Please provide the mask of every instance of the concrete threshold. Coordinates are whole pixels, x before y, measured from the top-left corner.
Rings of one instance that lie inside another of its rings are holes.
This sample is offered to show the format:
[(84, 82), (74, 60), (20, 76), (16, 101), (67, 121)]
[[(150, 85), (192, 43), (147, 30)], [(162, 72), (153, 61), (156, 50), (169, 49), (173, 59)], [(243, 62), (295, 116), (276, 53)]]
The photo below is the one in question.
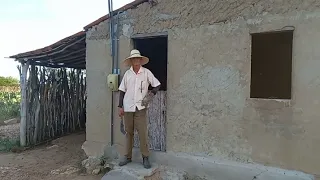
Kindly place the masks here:
[(138, 162), (133, 162), (121, 167), (115, 165), (113, 170), (109, 172), (104, 176), (103, 175), (102, 180), (184, 180), (185, 178), (185, 173), (176, 169), (172, 168), (170, 168), (159, 165), (153, 163), (151, 169), (147, 169), (143, 168), (142, 164)]
[[(189, 175), (209, 180), (315, 180), (314, 176), (302, 172), (286, 170), (278, 168), (270, 167), (257, 164), (248, 164), (240, 163), (229, 161), (217, 160), (213, 158), (206, 157), (194, 156), (182, 153), (165, 152), (151, 152), (150, 160), (152, 163), (164, 166), (176, 168), (182, 171), (184, 171)], [(138, 162), (142, 161), (139, 149), (135, 148), (133, 152), (133, 161)]]

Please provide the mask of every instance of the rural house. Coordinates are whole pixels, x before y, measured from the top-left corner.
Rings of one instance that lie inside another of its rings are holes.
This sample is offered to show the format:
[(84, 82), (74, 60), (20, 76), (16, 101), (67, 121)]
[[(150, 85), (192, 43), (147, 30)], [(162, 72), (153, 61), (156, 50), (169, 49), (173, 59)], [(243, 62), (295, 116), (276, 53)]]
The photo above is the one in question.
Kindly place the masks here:
[[(107, 81), (107, 75), (120, 73), (120, 79), (126, 70), (121, 61), (129, 55), (131, 49), (136, 48), (145, 56), (150, 57), (150, 62), (145, 66), (152, 71), (162, 84), (161, 91), (157, 94), (148, 111), (150, 146), (155, 152), (163, 152), (184, 153), (206, 157), (212, 157), (244, 163), (250, 162), (320, 175), (320, 137), (320, 112), (320, 70), (320, 1), (312, 0), (296, 1), (292, 0), (266, 1), (249, 0), (245, 1), (191, 0), (178, 1), (168, 0), (159, 0), (151, 5), (147, 0), (137, 0), (113, 12), (112, 16), (107, 15), (86, 26), (86, 67), (87, 89), (86, 114), (86, 141), (82, 146), (88, 156), (101, 156), (106, 146), (115, 145), (119, 152), (123, 154), (125, 137), (120, 130), (121, 120), (117, 115), (118, 93), (110, 90)], [(110, 20), (114, 23), (110, 29)], [(111, 28), (114, 32), (110, 33)]]

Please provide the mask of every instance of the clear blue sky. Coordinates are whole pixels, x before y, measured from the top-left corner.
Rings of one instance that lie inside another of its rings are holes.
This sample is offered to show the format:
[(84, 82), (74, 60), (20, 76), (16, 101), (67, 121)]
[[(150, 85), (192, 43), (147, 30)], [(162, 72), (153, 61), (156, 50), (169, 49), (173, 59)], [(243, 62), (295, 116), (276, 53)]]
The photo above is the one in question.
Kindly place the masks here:
[[(0, 31), (1, 36), (0, 45), (0, 76), (8, 76), (19, 77), (18, 71), (16, 67), (18, 65), (11, 59), (7, 59), (3, 58), (15, 54), (32, 50), (46, 46), (75, 33), (82, 30), (84, 26), (108, 13), (108, 0), (27, 0), (0, 0), (0, 22), (1, 26)], [(134, 0), (113, 0), (114, 10)]]

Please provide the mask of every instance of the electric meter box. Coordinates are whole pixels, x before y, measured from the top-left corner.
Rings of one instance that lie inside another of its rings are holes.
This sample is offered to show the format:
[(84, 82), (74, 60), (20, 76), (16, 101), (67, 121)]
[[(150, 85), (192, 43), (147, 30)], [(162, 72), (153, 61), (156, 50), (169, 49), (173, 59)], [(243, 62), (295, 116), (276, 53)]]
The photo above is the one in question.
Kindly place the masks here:
[(119, 81), (119, 75), (117, 74), (109, 74), (107, 77), (107, 83), (109, 88), (113, 91), (118, 91)]

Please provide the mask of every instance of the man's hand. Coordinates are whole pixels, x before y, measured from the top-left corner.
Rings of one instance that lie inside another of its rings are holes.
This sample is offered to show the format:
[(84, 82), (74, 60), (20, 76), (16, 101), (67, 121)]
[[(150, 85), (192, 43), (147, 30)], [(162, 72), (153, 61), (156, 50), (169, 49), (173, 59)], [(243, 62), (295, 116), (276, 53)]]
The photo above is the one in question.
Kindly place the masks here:
[(151, 92), (149, 92), (143, 99), (141, 105), (147, 107), (148, 105), (152, 100), (154, 96), (155, 95)]
[(124, 109), (119, 107), (118, 114), (119, 112), (119, 117), (123, 117), (124, 115)]

